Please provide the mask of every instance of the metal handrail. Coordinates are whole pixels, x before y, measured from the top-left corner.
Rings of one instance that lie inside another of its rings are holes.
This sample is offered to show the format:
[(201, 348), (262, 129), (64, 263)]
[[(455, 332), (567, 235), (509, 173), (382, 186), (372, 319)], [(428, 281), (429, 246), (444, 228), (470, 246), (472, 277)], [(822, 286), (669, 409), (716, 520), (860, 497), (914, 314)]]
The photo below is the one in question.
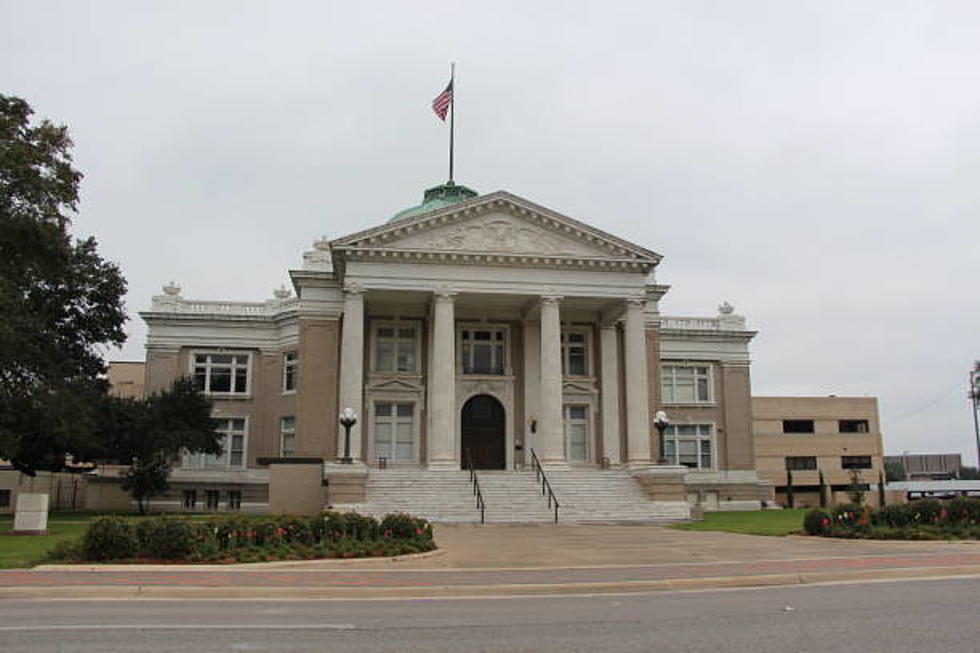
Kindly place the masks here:
[(531, 448), (532, 465), (536, 473), (536, 480), (541, 483), (542, 496), (548, 495), (548, 506), (550, 510), (553, 503), (554, 517), (554, 522), (558, 524), (559, 503), (549, 481), (533, 448)]
[(480, 512), (481, 518), (480, 523), (485, 524), (485, 510), (486, 506), (472, 460), (471, 451), (467, 448), (466, 452), (467, 464), (470, 475), (470, 481), (473, 487), (473, 493), (476, 499), (476, 507)]

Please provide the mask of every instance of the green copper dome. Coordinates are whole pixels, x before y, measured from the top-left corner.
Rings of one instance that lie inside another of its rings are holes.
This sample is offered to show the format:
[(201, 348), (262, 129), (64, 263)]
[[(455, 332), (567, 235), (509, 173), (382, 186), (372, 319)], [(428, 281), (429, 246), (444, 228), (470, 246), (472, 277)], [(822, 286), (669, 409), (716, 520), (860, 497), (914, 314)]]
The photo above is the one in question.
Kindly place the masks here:
[(476, 191), (461, 185), (457, 185), (450, 181), (444, 184), (425, 190), (423, 202), (419, 205), (402, 210), (389, 219), (389, 223), (398, 221), (441, 208), (478, 196)]

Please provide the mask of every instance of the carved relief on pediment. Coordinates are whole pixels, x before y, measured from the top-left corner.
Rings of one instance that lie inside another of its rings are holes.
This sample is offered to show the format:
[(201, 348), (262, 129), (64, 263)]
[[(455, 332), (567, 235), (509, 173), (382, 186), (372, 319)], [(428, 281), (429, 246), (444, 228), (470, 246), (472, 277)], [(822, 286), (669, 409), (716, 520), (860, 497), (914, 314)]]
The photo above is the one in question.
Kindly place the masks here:
[(594, 256), (607, 254), (598, 249), (527, 223), (517, 218), (498, 214), (468, 221), (462, 224), (408, 237), (391, 243), (395, 248), (438, 250), (565, 256)]

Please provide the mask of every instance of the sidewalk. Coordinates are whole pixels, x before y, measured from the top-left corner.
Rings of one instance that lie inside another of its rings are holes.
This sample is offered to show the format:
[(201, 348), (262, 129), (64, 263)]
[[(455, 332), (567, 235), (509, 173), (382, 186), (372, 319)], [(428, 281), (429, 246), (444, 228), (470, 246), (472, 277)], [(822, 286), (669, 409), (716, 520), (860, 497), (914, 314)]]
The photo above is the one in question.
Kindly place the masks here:
[(980, 575), (980, 543), (855, 541), (797, 537), (784, 538), (673, 530), (659, 526), (558, 526), (439, 526), (435, 532), (440, 551), (397, 559), (334, 560), (219, 566), (50, 566), (29, 570), (0, 570), (0, 598), (274, 598), (371, 598), (617, 592), (810, 583), (831, 581), (957, 575)]

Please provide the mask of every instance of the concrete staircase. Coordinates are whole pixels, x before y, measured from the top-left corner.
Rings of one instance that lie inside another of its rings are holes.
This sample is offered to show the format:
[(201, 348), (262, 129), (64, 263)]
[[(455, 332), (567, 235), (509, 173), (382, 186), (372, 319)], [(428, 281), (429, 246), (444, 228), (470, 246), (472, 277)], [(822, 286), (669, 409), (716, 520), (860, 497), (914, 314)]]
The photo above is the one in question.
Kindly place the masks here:
[[(625, 471), (573, 468), (547, 471), (548, 478), (560, 503), (559, 523), (661, 522), (689, 519), (687, 504), (651, 501), (638, 482)], [(371, 469), (368, 475), (366, 503), (342, 507), (379, 517), (392, 512), (407, 512), (440, 523), (478, 523), (480, 516), (476, 507), (468, 472), (460, 470), (439, 471), (420, 469)], [(478, 479), (486, 502), (486, 523), (550, 523), (555, 519), (532, 471), (477, 471)]]

